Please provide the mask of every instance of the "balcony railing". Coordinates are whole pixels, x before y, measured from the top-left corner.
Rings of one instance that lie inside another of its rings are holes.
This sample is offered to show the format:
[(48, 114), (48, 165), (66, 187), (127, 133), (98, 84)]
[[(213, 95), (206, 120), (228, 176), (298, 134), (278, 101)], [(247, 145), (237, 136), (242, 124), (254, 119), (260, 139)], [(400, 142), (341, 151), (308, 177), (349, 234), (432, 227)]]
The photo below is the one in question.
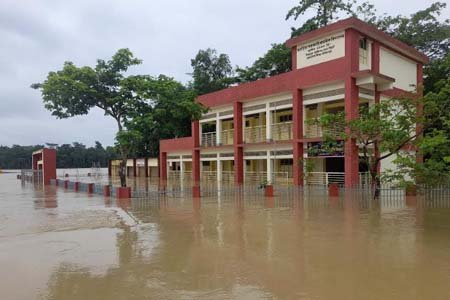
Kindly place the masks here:
[(202, 171), (201, 174), (201, 180), (206, 181), (217, 181), (217, 171)]
[(305, 124), (305, 137), (308, 138), (318, 138), (322, 137), (326, 134), (334, 137), (338, 137), (343, 133), (345, 132), (345, 125), (343, 124), (336, 124), (330, 128), (323, 128), (321, 125), (317, 124)]
[[(205, 182), (212, 181), (217, 181), (218, 177), (217, 171), (202, 171), (201, 173), (201, 177), (202, 181), (207, 181)], [(221, 180), (222, 182), (231, 183), (234, 181), (234, 172), (232, 171), (222, 171), (221, 174)]]
[[(345, 172), (310, 172), (305, 175), (306, 180), (306, 184), (311, 185), (323, 185), (327, 186), (332, 183), (336, 183), (340, 185), (344, 185), (345, 181)], [(371, 181), (370, 174), (366, 172), (360, 172), (359, 175), (360, 186), (366, 186), (370, 185)]]
[(217, 140), (216, 136), (216, 132), (210, 132), (208, 133), (202, 133), (201, 145), (204, 147), (211, 147), (216, 146)]
[(228, 130), (223, 130), (221, 133), (221, 138), (220, 136), (221, 144), (224, 145), (232, 145), (234, 140), (234, 130), (232, 129)]
[(222, 174), (222, 180), (223, 182), (227, 182), (231, 183), (234, 182), (234, 171), (223, 171)]
[(305, 177), (307, 186), (308, 185), (322, 185), (327, 186), (331, 183), (336, 183), (340, 185), (343, 185), (345, 181), (345, 173), (343, 172), (308, 172)]
[(279, 140), (277, 141), (287, 140), (291, 140), (292, 138), (292, 122), (283, 122), (281, 123), (276, 123), (272, 125), (272, 136), (273, 140)]
[(247, 143), (254, 143), (265, 142), (266, 140), (266, 127), (264, 124), (263, 126), (247, 127), (245, 129), (244, 141)]
[[(245, 173), (245, 182), (248, 184), (260, 184), (264, 182), (267, 182), (267, 172), (256, 172), (248, 171), (246, 172)], [(272, 172), (271, 174), (271, 178), (270, 183), (273, 184), (288, 184), (292, 182), (292, 174), (289, 172)]]

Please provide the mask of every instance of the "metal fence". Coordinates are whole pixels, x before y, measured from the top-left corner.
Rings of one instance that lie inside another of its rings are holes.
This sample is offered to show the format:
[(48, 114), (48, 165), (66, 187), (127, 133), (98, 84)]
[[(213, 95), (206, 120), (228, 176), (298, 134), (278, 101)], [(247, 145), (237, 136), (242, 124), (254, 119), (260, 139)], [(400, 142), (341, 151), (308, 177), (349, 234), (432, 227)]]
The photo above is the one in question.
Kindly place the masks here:
[(42, 184), (43, 182), (43, 175), (42, 170), (24, 169), (25, 170), (21, 170), (21, 173), (20, 177), (22, 182), (28, 182), (36, 184)]
[[(418, 185), (414, 191), (417, 196), (410, 196), (405, 187), (383, 184), (378, 191), (379, 196), (375, 197), (375, 191), (371, 185), (361, 185), (351, 188), (340, 188), (338, 197), (333, 197), (333, 205), (349, 205), (349, 201), (359, 208), (369, 208), (375, 206), (398, 208), (407, 206), (409, 201), (413, 201), (415, 205), (427, 208), (450, 208), (450, 185), (430, 186)], [(202, 201), (230, 201), (241, 200), (247, 203), (257, 202), (267, 199), (264, 195), (264, 187), (256, 184), (249, 184), (238, 186), (231, 183), (225, 184), (202, 182), (199, 188)], [(331, 205), (329, 191), (327, 186), (312, 185), (308, 186), (274, 185), (274, 197), (271, 203), (277, 205), (289, 205), (291, 201), (307, 200), (310, 207), (316, 207)], [(193, 185), (175, 185), (169, 186), (151, 185), (144, 188), (139, 185), (132, 188), (132, 198), (144, 201), (158, 201), (164, 199), (193, 199)], [(79, 182), (77, 191), (87, 193), (89, 184), (93, 185), (92, 194), (103, 195), (105, 185)], [(63, 187), (67, 186), (67, 190), (75, 190), (75, 182), (63, 180), (51, 180), (51, 184)], [(109, 184), (110, 197), (116, 197), (115, 187)], [(30, 174), (35, 174), (35, 172), (21, 173), (31, 179)]]

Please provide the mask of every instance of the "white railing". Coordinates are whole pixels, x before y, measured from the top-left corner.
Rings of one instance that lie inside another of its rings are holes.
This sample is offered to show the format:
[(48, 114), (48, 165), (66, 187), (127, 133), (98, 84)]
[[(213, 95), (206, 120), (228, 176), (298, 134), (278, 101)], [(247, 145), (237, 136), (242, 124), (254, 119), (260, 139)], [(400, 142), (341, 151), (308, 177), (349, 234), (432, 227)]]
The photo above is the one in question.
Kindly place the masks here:
[(307, 185), (323, 185), (327, 186), (332, 183), (336, 183), (340, 185), (343, 185), (345, 181), (345, 173), (343, 172), (310, 172), (306, 174), (305, 179)]
[(278, 123), (272, 124), (272, 136), (273, 140), (291, 140), (292, 138), (292, 122), (281, 122), (283, 123)]
[(263, 125), (262, 126), (248, 127), (245, 128), (244, 141), (247, 143), (254, 143), (265, 142), (266, 140), (266, 127), (267, 126)]
[(227, 130), (222, 130), (220, 138), (222, 146), (223, 145), (232, 145), (234, 140), (234, 129), (231, 129)]
[(177, 170), (168, 170), (167, 173), (168, 178), (171, 179), (180, 179), (181, 177), (181, 171)]
[(222, 182), (234, 182), (234, 171), (223, 171), (221, 175), (222, 177)]
[(323, 137), (324, 135), (325, 134), (337, 137), (341, 135), (345, 130), (345, 126), (342, 124), (337, 124), (332, 128), (324, 128), (320, 125), (316, 124), (305, 124), (305, 137), (308, 138), (314, 138)]
[(208, 181), (217, 181), (217, 171), (202, 171), (201, 174), (201, 180)]
[(201, 145), (204, 147), (211, 147), (216, 146), (216, 132), (210, 132), (208, 133), (202, 133)]
[(26, 181), (35, 183), (42, 184), (43, 180), (43, 175), (42, 170), (38, 170), (28, 169), (27, 170), (23, 169), (22, 171), (21, 169), (21, 177), (20, 177), (22, 181)]
[(363, 186), (370, 186), (372, 182), (372, 180), (369, 172), (360, 172), (359, 175), (360, 185)]
[[(245, 177), (244, 179), (246, 183), (248, 183), (259, 184), (264, 182), (268, 183), (268, 176), (267, 172), (256, 172), (249, 171), (245, 172)], [(289, 172), (272, 172), (270, 178), (271, 176), (271, 180), (269, 180), (269, 183), (274, 184), (289, 184), (292, 180), (292, 174), (291, 176)]]

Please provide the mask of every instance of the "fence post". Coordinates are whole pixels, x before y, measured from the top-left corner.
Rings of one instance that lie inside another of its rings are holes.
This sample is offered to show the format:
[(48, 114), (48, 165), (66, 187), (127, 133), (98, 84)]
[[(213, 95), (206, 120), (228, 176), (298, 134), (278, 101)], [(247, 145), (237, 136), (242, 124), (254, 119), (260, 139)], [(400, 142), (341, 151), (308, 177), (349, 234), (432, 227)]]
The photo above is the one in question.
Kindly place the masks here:
[(105, 185), (104, 187), (103, 185), (103, 196), (108, 197), (110, 197), (111, 191), (110, 192), (110, 187), (109, 185)]
[(92, 194), (94, 189), (94, 184), (92, 183), (88, 183), (87, 186), (87, 192), (88, 194)]

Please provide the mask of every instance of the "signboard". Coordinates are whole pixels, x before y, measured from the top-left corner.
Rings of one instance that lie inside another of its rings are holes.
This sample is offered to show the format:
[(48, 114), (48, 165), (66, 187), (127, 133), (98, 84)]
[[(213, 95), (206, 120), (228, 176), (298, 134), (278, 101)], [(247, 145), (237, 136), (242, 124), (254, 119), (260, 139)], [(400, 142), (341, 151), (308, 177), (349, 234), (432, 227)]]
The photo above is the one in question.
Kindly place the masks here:
[(345, 55), (345, 33), (341, 32), (316, 40), (306, 43), (297, 45), (297, 68), (301, 68), (317, 64), (342, 57)]
[(325, 145), (321, 142), (309, 142), (307, 143), (307, 147), (308, 157), (340, 157), (344, 156), (344, 142), (342, 141), (337, 141), (326, 145)]

